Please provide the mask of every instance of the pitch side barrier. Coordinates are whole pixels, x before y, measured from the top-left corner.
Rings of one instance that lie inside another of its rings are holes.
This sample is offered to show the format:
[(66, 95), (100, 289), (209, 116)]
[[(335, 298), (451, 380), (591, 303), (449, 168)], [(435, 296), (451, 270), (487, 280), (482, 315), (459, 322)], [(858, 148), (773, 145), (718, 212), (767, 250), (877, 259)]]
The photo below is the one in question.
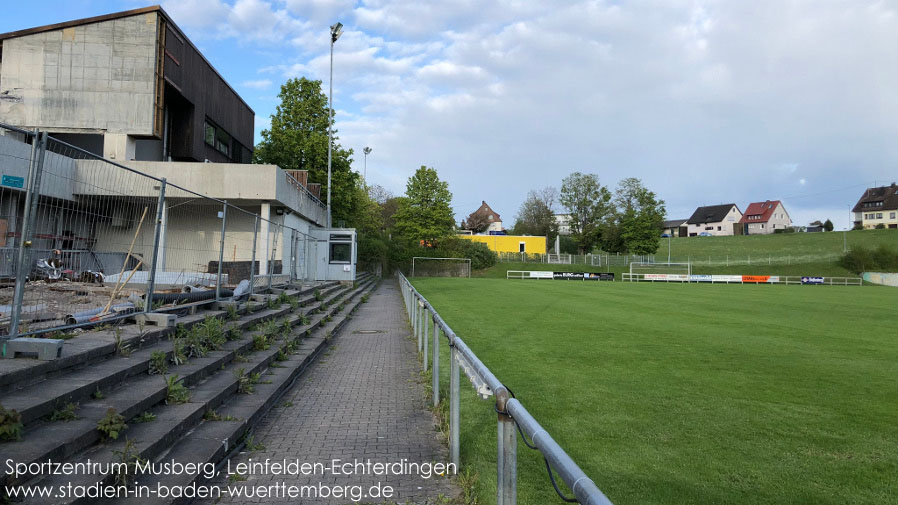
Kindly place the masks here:
[[(608, 505), (612, 503), (514, 396), (513, 392), (496, 377), (439, 315), (431, 304), (415, 289), (401, 271), (398, 276), (409, 319), (418, 343), (418, 350), (423, 353), (423, 369), (427, 371), (430, 360), (433, 370), (432, 377), (433, 403), (436, 407), (440, 402), (439, 381), (439, 334), (441, 330), (450, 348), (450, 438), (450, 460), (459, 465), (459, 407), (460, 379), (459, 369), (463, 369), (478, 394), (484, 399), (495, 396), (495, 409), (498, 414), (497, 494), (497, 505), (516, 505), (516, 483), (517, 435), (519, 430), (526, 446), (538, 451), (544, 456), (550, 481), (560, 497), (566, 501), (574, 501), (586, 505)], [(575, 499), (565, 498), (558, 488), (552, 470), (558, 473), (562, 480), (574, 493)], [(428, 352), (428, 326), (432, 327), (432, 352)]]
[(657, 282), (727, 284), (775, 284), (798, 285), (830, 285), (859, 286), (863, 285), (863, 279), (851, 277), (796, 276), (750, 275), (718, 275), (650, 274), (622, 273), (622, 281), (641, 282)]

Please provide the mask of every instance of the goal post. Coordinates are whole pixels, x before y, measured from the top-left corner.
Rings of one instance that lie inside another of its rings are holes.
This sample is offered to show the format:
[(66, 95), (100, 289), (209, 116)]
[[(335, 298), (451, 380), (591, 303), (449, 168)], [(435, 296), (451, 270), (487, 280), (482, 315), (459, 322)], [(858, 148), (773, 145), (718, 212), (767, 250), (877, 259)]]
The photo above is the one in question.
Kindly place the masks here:
[(422, 257), (413, 257), (412, 261), (410, 277), (462, 277), (469, 278), (471, 275), (471, 258), (444, 258)]
[(687, 276), (687, 280), (691, 273), (691, 263), (669, 263), (647, 262), (633, 262), (629, 264), (631, 277), (635, 274), (660, 274), (683, 275)]
[(552, 264), (572, 264), (572, 259), (570, 254), (547, 254), (547, 263)]

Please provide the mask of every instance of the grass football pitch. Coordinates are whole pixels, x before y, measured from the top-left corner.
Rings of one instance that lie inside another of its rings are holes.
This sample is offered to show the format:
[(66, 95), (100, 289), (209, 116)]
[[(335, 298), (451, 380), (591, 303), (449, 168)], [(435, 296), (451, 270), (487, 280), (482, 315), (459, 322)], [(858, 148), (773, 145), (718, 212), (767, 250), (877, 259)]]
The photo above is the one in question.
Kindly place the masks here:
[[(438, 312), (610, 498), (615, 504), (898, 504), (898, 289), (877, 287), (741, 285), (687, 285), (434, 278), (413, 280), (416, 287), (437, 308)], [(462, 468), (471, 467), (478, 477), (474, 489), (481, 504), (495, 503), (496, 418), (492, 400), (480, 400), (462, 377), (461, 434)], [(518, 504), (558, 503), (539, 455), (518, 442)], [(448, 350), (442, 344), (441, 390), (448, 389)]]

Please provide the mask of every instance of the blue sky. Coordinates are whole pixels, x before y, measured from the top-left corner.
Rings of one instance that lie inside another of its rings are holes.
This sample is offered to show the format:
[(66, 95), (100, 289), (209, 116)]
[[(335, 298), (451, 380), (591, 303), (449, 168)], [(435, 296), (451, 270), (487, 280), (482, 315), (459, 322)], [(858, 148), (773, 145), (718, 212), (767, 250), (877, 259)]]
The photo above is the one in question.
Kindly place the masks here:
[[(340, 20), (347, 28), (336, 46), (334, 98), (341, 144), (355, 150), (355, 167), (362, 172), (362, 147), (369, 145), (368, 180), (401, 195), (408, 177), (422, 164), (435, 167), (450, 186), (459, 220), (487, 200), (509, 227), (528, 190), (560, 185), (562, 177), (574, 171), (595, 173), (612, 189), (622, 177), (639, 177), (667, 202), (669, 218), (687, 218), (698, 205), (734, 202), (744, 211), (750, 201), (782, 199), (796, 224), (831, 218), (840, 230), (848, 223), (848, 211), (867, 186), (898, 181), (898, 4), (890, 1), (770, 1), (738, 2), (687, 0), (606, 1), (448, 0), (435, 2), (380, 0), (181, 0), (161, 2), (173, 19), (256, 112), (256, 139), (276, 106), (278, 86), (291, 76), (328, 80), (328, 25)], [(132, 0), (47, 0), (37, 3), (3, 2), (0, 32), (147, 6)]]

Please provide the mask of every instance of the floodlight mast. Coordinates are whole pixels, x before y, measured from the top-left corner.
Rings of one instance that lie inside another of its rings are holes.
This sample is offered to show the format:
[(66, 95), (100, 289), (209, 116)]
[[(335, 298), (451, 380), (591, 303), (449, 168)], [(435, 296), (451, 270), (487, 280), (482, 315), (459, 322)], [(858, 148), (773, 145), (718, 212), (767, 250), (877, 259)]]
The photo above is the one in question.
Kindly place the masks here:
[(328, 228), (332, 228), (331, 205), (332, 165), (332, 156), (333, 130), (332, 126), (333, 118), (333, 53), (334, 45), (342, 33), (343, 24), (338, 22), (330, 27), (331, 33), (330, 56), (330, 92), (329, 97), (328, 150), (328, 162), (327, 171), (328, 175), (327, 190), (327, 224)]
[(366, 183), (367, 163), (367, 156), (371, 153), (373, 149), (370, 147), (366, 146), (363, 150), (364, 156), (364, 169), (363, 178)]

